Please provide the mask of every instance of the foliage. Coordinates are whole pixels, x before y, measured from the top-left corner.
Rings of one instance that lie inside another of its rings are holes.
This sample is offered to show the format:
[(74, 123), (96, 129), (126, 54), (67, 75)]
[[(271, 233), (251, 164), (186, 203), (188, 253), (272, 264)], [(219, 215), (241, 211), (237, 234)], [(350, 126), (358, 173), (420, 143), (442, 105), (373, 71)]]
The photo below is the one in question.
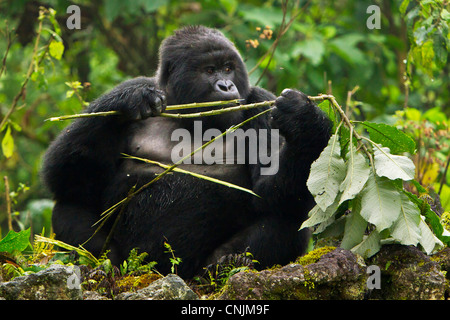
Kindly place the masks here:
[(171, 268), (171, 273), (173, 273), (177, 274), (177, 266), (181, 264), (182, 260), (180, 257), (176, 257), (175, 255), (175, 251), (174, 251), (169, 243), (165, 242), (164, 241), (164, 246), (167, 250), (166, 253), (170, 253), (171, 257), (169, 259), (172, 265)]
[[(309, 213), (309, 217), (300, 228), (315, 227), (315, 235), (342, 237), (341, 247), (350, 250), (367, 258), (378, 252), (382, 244), (395, 242), (406, 245), (420, 245), (428, 255), (445, 244), (450, 244), (450, 232), (443, 228), (439, 218), (426, 201), (405, 189), (402, 184), (415, 178), (415, 164), (403, 153), (415, 151), (415, 143), (408, 135), (392, 126), (367, 122), (351, 122), (335, 100), (331, 98), (332, 105), (342, 117), (334, 134), (330, 139), (328, 145), (312, 165), (307, 185), (317, 204)], [(369, 137), (359, 134), (358, 125), (367, 130)], [(423, 190), (416, 181), (417, 186)]]
[(139, 274), (141, 272), (152, 272), (152, 271), (156, 265), (156, 262), (144, 263), (144, 259), (149, 255), (145, 252), (138, 254), (138, 249), (132, 249), (127, 260), (123, 262), (120, 266), (120, 271), (122, 275), (135, 273)]
[(15, 251), (23, 252), (30, 244), (29, 240), (30, 236), (30, 229), (29, 229), (18, 232), (14, 232), (13, 230), (9, 231), (7, 235), (2, 239), (0, 241), (0, 252), (5, 252), (12, 253)]

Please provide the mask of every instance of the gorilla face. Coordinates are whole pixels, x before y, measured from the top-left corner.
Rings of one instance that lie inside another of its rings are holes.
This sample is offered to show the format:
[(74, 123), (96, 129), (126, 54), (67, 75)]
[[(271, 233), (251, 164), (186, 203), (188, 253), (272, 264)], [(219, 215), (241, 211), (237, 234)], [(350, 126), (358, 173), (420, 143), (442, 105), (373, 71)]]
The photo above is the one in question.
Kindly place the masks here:
[(226, 38), (219, 31), (202, 27), (191, 27), (180, 30), (163, 42), (160, 52), (160, 68), (158, 72), (158, 82), (162, 89), (166, 91), (168, 99), (168, 104), (179, 104), (195, 102), (203, 102), (223, 100), (244, 99), (249, 95), (249, 82), (245, 66), (237, 50), (231, 42)]

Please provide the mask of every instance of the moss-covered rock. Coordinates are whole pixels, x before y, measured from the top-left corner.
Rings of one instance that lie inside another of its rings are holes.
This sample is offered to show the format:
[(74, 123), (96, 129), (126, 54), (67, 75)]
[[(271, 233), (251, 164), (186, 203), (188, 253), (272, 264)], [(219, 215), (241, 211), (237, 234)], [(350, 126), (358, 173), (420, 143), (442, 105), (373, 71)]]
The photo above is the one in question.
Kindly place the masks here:
[(312, 254), (318, 259), (311, 259), (317, 262), (304, 265), (293, 263), (280, 268), (258, 272), (242, 272), (232, 276), (218, 297), (218, 299), (237, 299), (241, 300), (252, 299), (363, 299), (367, 278), (364, 267), (358, 261), (357, 257), (348, 250), (337, 248), (324, 254), (324, 251)]
[(9, 300), (82, 300), (82, 291), (80, 285), (79, 275), (74, 272), (75, 268), (68, 266), (54, 264), (44, 270), (24, 276), (14, 278), (12, 281), (0, 283), (0, 297)]
[(378, 265), (381, 271), (381, 289), (372, 291), (369, 298), (378, 299), (413, 300), (418, 300), (445, 299), (445, 277), (438, 262), (434, 261), (417, 248), (412, 246), (392, 245), (383, 247), (371, 261), (371, 263)]

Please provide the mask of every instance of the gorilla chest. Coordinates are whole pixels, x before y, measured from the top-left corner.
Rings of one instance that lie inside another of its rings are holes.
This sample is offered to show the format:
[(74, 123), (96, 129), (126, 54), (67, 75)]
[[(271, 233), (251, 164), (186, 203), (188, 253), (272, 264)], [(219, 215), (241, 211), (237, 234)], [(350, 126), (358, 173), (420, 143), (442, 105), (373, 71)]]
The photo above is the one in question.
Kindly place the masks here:
[[(138, 123), (130, 129), (128, 134), (130, 138), (127, 148), (126, 153), (133, 156), (158, 162), (165, 165), (181, 162), (178, 168), (184, 170), (226, 181), (244, 187), (251, 188), (248, 167), (245, 163), (245, 157), (246, 151), (244, 143), (240, 143), (239, 138), (229, 139), (223, 138), (217, 139), (201, 150), (190, 156), (194, 150), (201, 149), (202, 145), (221, 134), (221, 130), (212, 128), (205, 129), (200, 121), (194, 122), (191, 127), (181, 126), (179, 120), (164, 118), (150, 118)], [(164, 169), (156, 163), (148, 163), (137, 160), (125, 160), (123, 169), (128, 173), (140, 175), (161, 173)]]

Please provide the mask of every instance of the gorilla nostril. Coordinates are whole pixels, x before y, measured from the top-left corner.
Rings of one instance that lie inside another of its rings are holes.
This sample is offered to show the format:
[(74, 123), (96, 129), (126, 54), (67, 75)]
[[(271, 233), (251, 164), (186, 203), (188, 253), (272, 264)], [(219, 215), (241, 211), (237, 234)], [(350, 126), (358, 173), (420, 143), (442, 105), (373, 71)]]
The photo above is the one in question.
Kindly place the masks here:
[(218, 80), (215, 85), (215, 90), (222, 93), (233, 94), (237, 93), (237, 89), (235, 85), (232, 81), (228, 80)]
[(225, 84), (219, 83), (218, 82), (218, 86), (221, 91), (227, 92), (229, 90), (227, 86)]

